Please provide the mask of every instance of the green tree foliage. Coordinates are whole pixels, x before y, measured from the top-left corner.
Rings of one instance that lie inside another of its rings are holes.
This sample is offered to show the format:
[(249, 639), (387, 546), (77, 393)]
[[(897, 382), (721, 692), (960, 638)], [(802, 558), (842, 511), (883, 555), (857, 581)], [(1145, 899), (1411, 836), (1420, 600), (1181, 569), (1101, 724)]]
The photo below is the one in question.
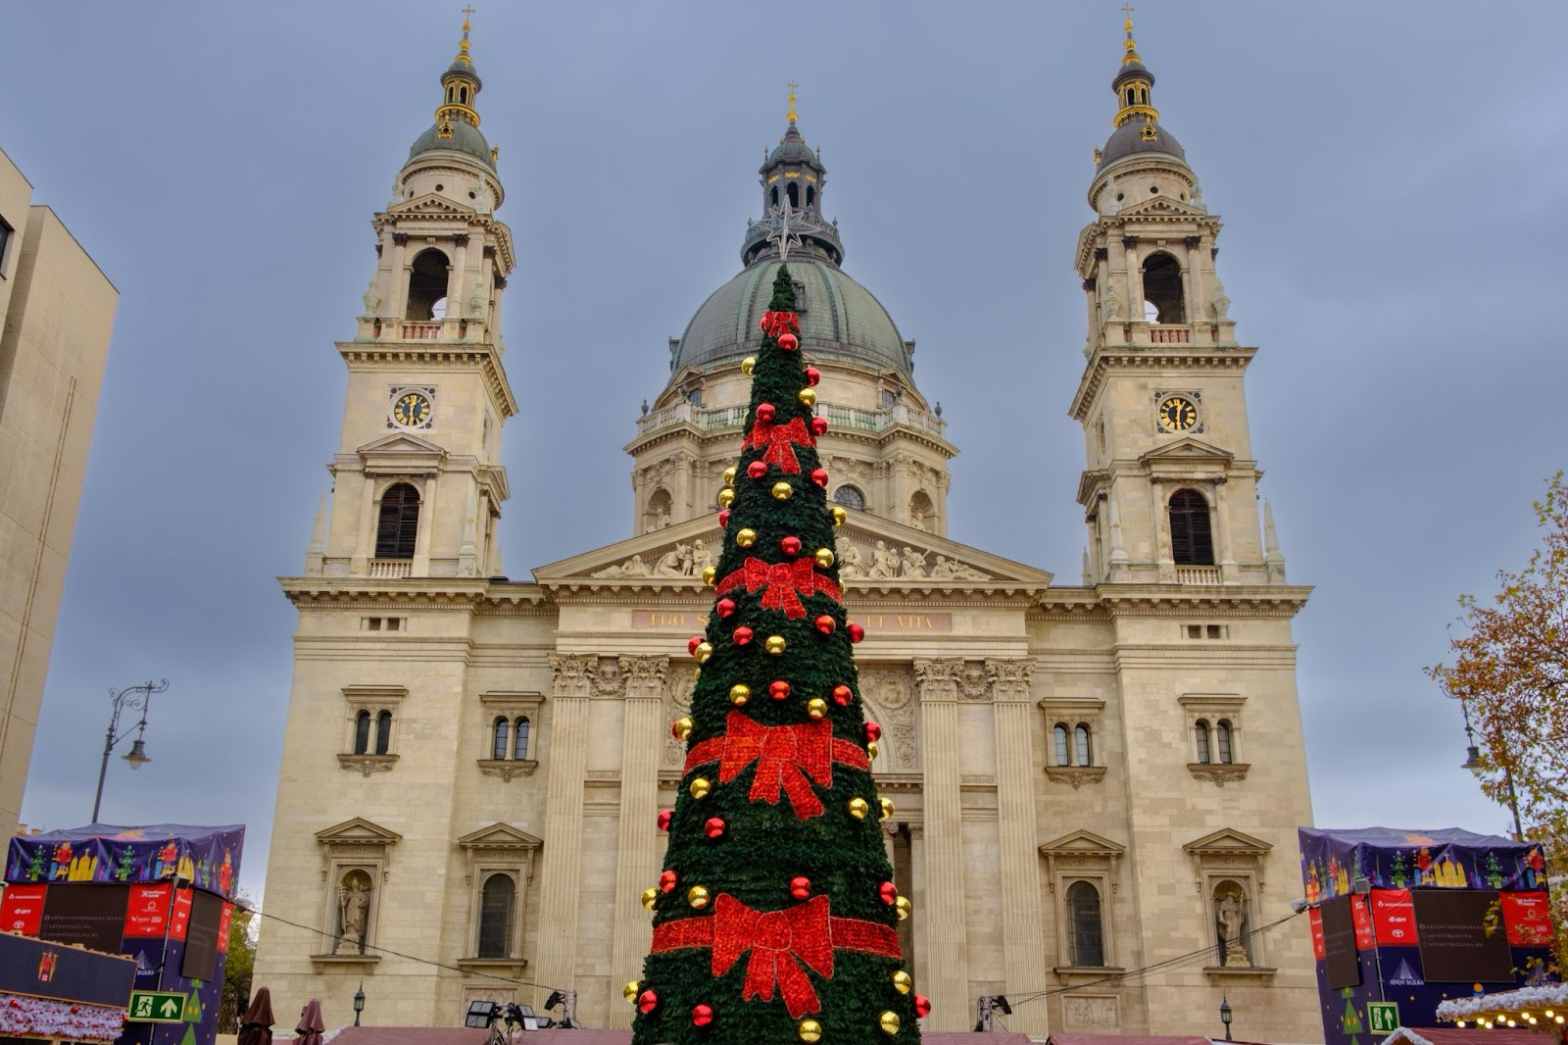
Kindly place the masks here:
[[(878, 821), (881, 804), (870, 774), (867, 748), (877, 732), (865, 722), (836, 564), (830, 560), (835, 531), (815, 445), (809, 376), (800, 351), (781, 350), (775, 328), (756, 356), (750, 405), (716, 577), (719, 600), (709, 618), (689, 721), (676, 724), (678, 736), (689, 727), (686, 768), (669, 822), (665, 874), (644, 899), (654, 910), (654, 943), (641, 980), (627, 987), (638, 1008), (633, 1045), (752, 1045), (796, 1042), (913, 1044), (919, 1041), (917, 998), (898, 955), (896, 925), (908, 902), (896, 895)], [(794, 314), (794, 288), (786, 266), (779, 267), (769, 312)], [(783, 652), (768, 652), (771, 639), (783, 639)]]
[[(1561, 471), (1549, 480), (1544, 497), (1533, 505), (1542, 540), (1520, 572), (1499, 571), (1499, 591), (1486, 599), (1467, 594), (1460, 597), (1459, 631), (1450, 635), (1450, 662), (1426, 669), (1448, 695), (1463, 701), (1480, 737), (1483, 792), (1506, 807), (1516, 797), (1525, 837), (1542, 842), (1547, 872), (1554, 877), (1568, 873), (1568, 698), (1568, 490)], [(1558, 964), (1568, 968), (1568, 888), (1558, 888), (1553, 902)]]
[(239, 1018), (250, 1004), (256, 944), (255, 933), (255, 914), (250, 900), (242, 894), (236, 897), (230, 925), (229, 942), (225, 965), (223, 990), (220, 997), (217, 1033), (237, 1034)]

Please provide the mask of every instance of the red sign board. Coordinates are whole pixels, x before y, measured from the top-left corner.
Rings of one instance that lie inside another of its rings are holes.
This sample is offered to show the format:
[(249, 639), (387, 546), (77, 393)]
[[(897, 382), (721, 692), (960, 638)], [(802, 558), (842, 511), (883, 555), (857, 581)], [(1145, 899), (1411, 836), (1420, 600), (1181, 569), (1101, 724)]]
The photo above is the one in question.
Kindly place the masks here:
[(1409, 889), (1393, 890), (1374, 889), (1370, 894), (1375, 937), (1378, 945), (1414, 946), (1419, 943), (1412, 898)]
[(1324, 960), (1326, 953), (1321, 911), (1316, 907), (1312, 907), (1309, 912), (1309, 918), (1314, 958), (1319, 961)]
[(226, 953), (229, 945), (229, 935), (234, 907), (233, 903), (224, 903), (218, 930), (217, 948), (220, 953)]
[(170, 901), (172, 889), (170, 885), (138, 885), (130, 886), (124, 936), (132, 938), (162, 938), (169, 929)]
[(169, 930), (169, 939), (183, 940), (187, 938), (192, 901), (192, 891), (188, 889), (183, 889), (176, 892)]
[(1509, 944), (1513, 946), (1530, 947), (1550, 947), (1554, 935), (1547, 892), (1502, 892), (1502, 911)]
[(35, 937), (40, 930), (47, 885), (8, 885), (0, 899), (0, 932), (13, 932)]
[(1352, 922), (1355, 930), (1355, 943), (1357, 951), (1373, 949), (1376, 945), (1372, 921), (1367, 905), (1367, 896), (1356, 894), (1350, 897), (1351, 903)]

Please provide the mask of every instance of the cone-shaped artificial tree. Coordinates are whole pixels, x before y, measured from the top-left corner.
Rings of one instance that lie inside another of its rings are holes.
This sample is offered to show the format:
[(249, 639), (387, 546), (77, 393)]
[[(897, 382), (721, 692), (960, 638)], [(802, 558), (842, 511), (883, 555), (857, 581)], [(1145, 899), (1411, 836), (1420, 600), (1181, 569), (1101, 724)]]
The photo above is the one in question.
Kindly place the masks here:
[(723, 551), (709, 578), (718, 596), (704, 636), (693, 637), (689, 650), (701, 664), (690, 715), (671, 727), (688, 745), (676, 806), (659, 817), (670, 838), (661, 880), (643, 895), (654, 916), (653, 944), (641, 980), (626, 985), (627, 999), (637, 1007), (633, 1045), (789, 1045), (796, 1042), (914, 1044), (927, 1006), (901, 964), (896, 925), (911, 907), (895, 890), (879, 824), (893, 809), (875, 791), (869, 767), (881, 729), (864, 718), (851, 646), (862, 634), (846, 617), (832, 548), (845, 509), (826, 504), (827, 477), (814, 445), (827, 423), (814, 415), (818, 375), (800, 356), (792, 278), (780, 265), (758, 355), (742, 365), (754, 379), (740, 457), (720, 496)]

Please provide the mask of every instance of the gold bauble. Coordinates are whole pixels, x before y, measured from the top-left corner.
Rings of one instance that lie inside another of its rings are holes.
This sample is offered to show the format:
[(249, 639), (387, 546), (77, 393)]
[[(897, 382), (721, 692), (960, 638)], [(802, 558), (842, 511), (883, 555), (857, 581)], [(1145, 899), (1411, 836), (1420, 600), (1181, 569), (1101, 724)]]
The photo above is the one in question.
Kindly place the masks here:
[(827, 713), (828, 709), (827, 702), (820, 698), (813, 698), (807, 702), (807, 711), (809, 716), (814, 719), (823, 719)]
[(694, 799), (701, 799), (705, 797), (710, 793), (712, 785), (708, 778), (698, 777), (693, 780), (689, 786), (690, 793)]
[(704, 584), (711, 587), (715, 585), (716, 581), (717, 570), (716, 566), (709, 565), (703, 568), (701, 578)]
[(776, 635), (772, 635), (765, 640), (764, 647), (767, 653), (775, 655), (780, 655), (785, 651), (786, 645), (786, 641), (782, 636)]
[(743, 528), (736, 532), (735, 539), (737, 546), (744, 548), (748, 548), (754, 545), (757, 538), (757, 534), (755, 530), (750, 528)]
[(857, 797), (850, 800), (848, 804), (848, 810), (851, 815), (858, 819), (864, 819), (867, 815), (869, 811), (869, 805), (863, 798)]
[(841, 506), (835, 505), (829, 509), (834, 527), (842, 526), (847, 519), (847, 510)]
[(894, 812), (894, 805), (892, 801), (885, 797), (879, 797), (878, 801), (880, 810), (880, 820), (886, 820), (892, 816)]
[(729, 696), (733, 704), (738, 705), (744, 705), (749, 699), (751, 695), (751, 690), (747, 685), (739, 683), (731, 687), (729, 692)]
[(902, 970), (897, 970), (892, 975), (892, 984), (897, 991), (902, 994), (908, 994), (912, 989), (912, 979), (906, 971)]
[(630, 1004), (635, 1004), (641, 989), (639, 981), (629, 981), (623, 987), (623, 998)]
[(704, 641), (697, 646), (694, 654), (699, 664), (704, 664), (711, 657), (713, 650), (712, 644)]
[(780, 481), (773, 485), (771, 492), (776, 499), (783, 500), (787, 500), (792, 496), (793, 488), (788, 482)]
[(749, 376), (753, 374), (755, 369), (756, 363), (755, 357), (748, 356), (741, 361), (740, 368), (742, 373)]
[[(674, 722), (672, 732), (677, 739), (684, 740), (689, 736), (694, 724), (692, 718), (683, 716)], [(701, 644), (697, 650), (701, 651)]]
[(886, 1033), (890, 1035), (896, 1034), (900, 1027), (900, 1020), (897, 1014), (889, 1010), (882, 1012), (879, 1016), (879, 1026)]
[(818, 1021), (809, 1018), (800, 1021), (797, 1028), (800, 1039), (805, 1042), (812, 1043), (820, 1041), (822, 1037), (822, 1027)]
[(731, 466), (722, 473), (722, 481), (725, 486), (732, 486), (735, 480), (737, 474), (737, 470), (735, 466)]
[(869, 741), (866, 746), (866, 751), (868, 760), (874, 760), (879, 750), (878, 744), (874, 741)]
[(735, 498), (734, 490), (727, 486), (721, 490), (717, 496), (717, 502), (721, 508), (726, 508), (730, 507)]
[(709, 891), (705, 886), (695, 885), (688, 890), (687, 897), (688, 902), (691, 907), (699, 909), (706, 907), (709, 902)]
[(903, 920), (908, 918), (912, 912), (912, 903), (907, 897), (901, 895), (897, 896), (894, 904), (899, 920)]
[(835, 558), (834, 554), (832, 550), (826, 547), (817, 549), (814, 555), (814, 559), (817, 566), (821, 568), (826, 569), (833, 565)]
[(641, 899), (642, 906), (649, 910), (653, 909), (658, 898), (661, 894), (660, 890), (656, 887), (649, 887), (642, 892)]
[(817, 392), (812, 388), (808, 387), (800, 390), (797, 396), (800, 403), (808, 407), (814, 407), (817, 401)]

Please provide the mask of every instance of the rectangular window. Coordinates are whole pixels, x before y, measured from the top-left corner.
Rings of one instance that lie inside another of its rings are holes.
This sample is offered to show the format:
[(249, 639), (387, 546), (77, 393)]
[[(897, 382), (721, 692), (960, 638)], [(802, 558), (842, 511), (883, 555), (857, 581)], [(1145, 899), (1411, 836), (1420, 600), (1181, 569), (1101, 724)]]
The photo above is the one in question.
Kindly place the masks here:
[(4, 276), (6, 268), (7, 248), (13, 232), (12, 227), (2, 219), (0, 219), (0, 277)]
[(1210, 639), (1221, 639), (1224, 637), (1223, 626), (1215, 624), (1211, 624), (1207, 626), (1207, 637)]
[(380, 631), (382, 626), (382, 618), (376, 617), (362, 618), (364, 630), (373, 631)]

